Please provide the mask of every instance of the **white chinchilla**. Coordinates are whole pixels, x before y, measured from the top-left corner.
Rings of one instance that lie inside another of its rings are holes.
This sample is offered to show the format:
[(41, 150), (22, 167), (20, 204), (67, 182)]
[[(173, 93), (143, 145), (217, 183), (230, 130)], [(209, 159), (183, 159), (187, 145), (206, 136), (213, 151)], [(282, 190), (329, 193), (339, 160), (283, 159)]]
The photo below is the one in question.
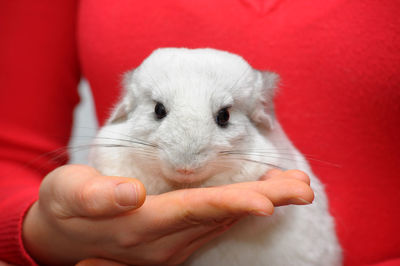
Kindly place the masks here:
[(274, 73), (255, 70), (241, 57), (227, 52), (209, 49), (164, 48), (155, 50), (139, 67), (125, 75), (123, 96), (107, 122), (100, 130), (94, 142), (90, 157), (91, 164), (105, 175), (132, 177), (139, 178), (150, 194), (157, 194), (184, 187), (215, 186), (233, 183), (258, 180), (267, 170), (277, 167), (284, 169), (300, 169), (309, 174), (315, 195), (313, 204), (305, 206), (285, 206), (277, 208), (271, 217), (246, 217), (227, 232), (192, 255), (184, 265), (341, 265), (341, 249), (335, 233), (334, 222), (328, 210), (327, 198), (323, 186), (311, 170), (306, 160), (287, 138), (274, 114), (273, 98), (278, 76)]

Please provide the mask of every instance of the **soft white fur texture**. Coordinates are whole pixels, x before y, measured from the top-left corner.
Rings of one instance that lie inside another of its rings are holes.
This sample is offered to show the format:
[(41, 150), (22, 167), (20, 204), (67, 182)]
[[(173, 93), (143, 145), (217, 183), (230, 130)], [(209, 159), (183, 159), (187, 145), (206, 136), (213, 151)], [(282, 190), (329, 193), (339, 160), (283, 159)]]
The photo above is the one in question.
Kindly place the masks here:
[[(313, 204), (306, 206), (288, 206), (276, 208), (274, 215), (268, 218), (250, 217), (244, 219), (229, 231), (194, 254), (185, 264), (194, 265), (341, 265), (341, 249), (336, 236), (333, 219), (329, 213), (327, 200), (323, 186), (312, 172), (307, 162), (287, 138), (273, 112), (273, 97), (278, 77), (275, 73), (254, 70), (242, 57), (227, 52), (209, 49), (164, 48), (156, 50), (136, 69), (125, 74), (124, 87), (125, 92), (105, 126), (101, 128), (95, 140), (90, 159), (93, 165), (105, 175), (136, 177), (143, 182), (149, 194), (157, 194), (182, 187), (209, 186), (256, 180), (274, 165), (284, 169), (301, 169), (310, 175), (315, 197)], [(219, 110), (229, 106), (230, 119), (227, 128), (218, 127), (215, 118)], [(163, 103), (168, 115), (159, 121), (153, 113), (157, 102)], [(178, 173), (176, 169), (189, 169), (195, 173), (188, 175)], [(225, 151), (235, 151), (230, 156)]]

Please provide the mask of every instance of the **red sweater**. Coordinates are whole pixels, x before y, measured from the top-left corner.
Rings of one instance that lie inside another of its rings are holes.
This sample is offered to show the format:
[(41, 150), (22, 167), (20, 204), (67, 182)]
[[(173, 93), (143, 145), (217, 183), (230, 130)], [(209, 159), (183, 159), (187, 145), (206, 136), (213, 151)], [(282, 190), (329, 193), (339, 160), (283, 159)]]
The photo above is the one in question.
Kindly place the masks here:
[(4, 0), (0, 2), (0, 245), (0, 259), (16, 264), (29, 264), (34, 262), (24, 250), (21, 238), (21, 227), (24, 215), (29, 207), (36, 199), (41, 179), (52, 169), (66, 162), (66, 156), (55, 163), (48, 163), (48, 157), (41, 155), (66, 145), (70, 135), (73, 109), (79, 100), (76, 87), (81, 75), (87, 78), (93, 90), (99, 122), (103, 122), (119, 95), (120, 81), (122, 72), (137, 66), (154, 49), (160, 47), (212, 47), (240, 54), (256, 68), (276, 71), (282, 78), (282, 87), (276, 100), (278, 117), (289, 136), (302, 152), (315, 158), (337, 164), (340, 168), (311, 162), (315, 172), (326, 185), (332, 212), (336, 219), (337, 231), (344, 250), (345, 265), (374, 264), (384, 260), (390, 265), (400, 265), (400, 214), (399, 199), (400, 177), (400, 6), (396, 0), (367, 1), (315, 0), (286, 1), (282, 0), (211, 0), (193, 1), (165, 0), (143, 1), (121, 0), (52, 1)]

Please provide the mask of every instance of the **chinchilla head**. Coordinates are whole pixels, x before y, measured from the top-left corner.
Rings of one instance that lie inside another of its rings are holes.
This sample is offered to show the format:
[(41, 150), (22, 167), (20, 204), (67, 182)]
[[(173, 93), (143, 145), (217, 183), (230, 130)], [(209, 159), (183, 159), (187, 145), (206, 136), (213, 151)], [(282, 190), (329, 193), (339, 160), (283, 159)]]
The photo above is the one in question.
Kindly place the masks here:
[[(233, 151), (239, 151), (244, 149), (273, 146), (265, 136), (273, 129), (275, 121), (273, 102), (273, 97), (278, 77), (275, 73), (255, 70), (240, 56), (219, 50), (209, 49), (164, 48), (156, 50), (137, 68), (125, 74), (123, 85), (124, 93), (106, 124), (101, 130), (95, 142), (109, 144), (103, 147), (99, 145), (92, 154), (92, 161), (99, 170), (111, 175), (133, 175), (139, 179), (150, 178), (154, 184), (160, 183), (170, 186), (201, 184), (212, 178), (221, 179), (246, 171), (246, 165), (251, 164), (252, 156), (234, 155)], [(214, 183), (225, 183), (225, 181), (217, 181)]]

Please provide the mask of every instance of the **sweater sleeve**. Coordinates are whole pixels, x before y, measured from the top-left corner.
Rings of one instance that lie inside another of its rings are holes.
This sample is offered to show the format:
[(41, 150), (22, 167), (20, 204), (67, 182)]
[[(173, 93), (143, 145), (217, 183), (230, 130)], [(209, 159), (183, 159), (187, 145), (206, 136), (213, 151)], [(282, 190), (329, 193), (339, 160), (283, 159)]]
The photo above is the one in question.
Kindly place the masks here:
[(0, 0), (0, 153), (0, 260), (19, 265), (29, 265), (36, 264), (23, 248), (22, 227), (24, 215), (38, 196), (38, 188), (43, 177), (51, 170), (65, 163), (68, 159), (65, 153), (55, 156), (50, 153), (67, 145), (70, 135), (73, 110), (79, 99), (76, 88), (80, 77), (78, 64), (75, 34), (77, 3), (71, 0), (55, 1), (38, 1), (20, 0), (12, 1)]

